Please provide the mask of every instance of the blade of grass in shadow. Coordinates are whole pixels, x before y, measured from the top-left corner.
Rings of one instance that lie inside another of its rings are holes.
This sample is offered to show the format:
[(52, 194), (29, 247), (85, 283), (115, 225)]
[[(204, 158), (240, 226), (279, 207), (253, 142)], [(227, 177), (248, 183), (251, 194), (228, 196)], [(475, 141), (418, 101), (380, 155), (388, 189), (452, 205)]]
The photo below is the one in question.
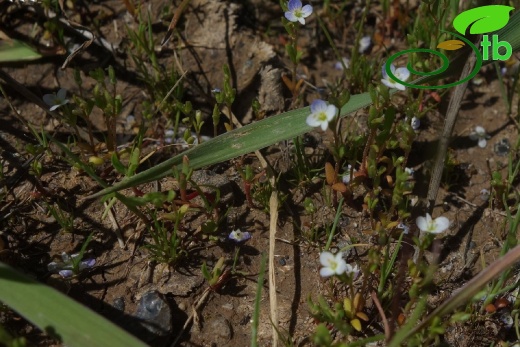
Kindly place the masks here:
[(130, 347), (143, 347), (147, 345), (103, 317), (58, 291), (50, 287), (40, 283), (22, 274), (5, 264), (0, 262), (0, 301), (13, 309), (40, 329), (67, 346), (89, 347), (93, 346)]
[(27, 61), (36, 60), (42, 57), (42, 55), (28, 45), (18, 40), (0, 40), (0, 62), (12, 62)]

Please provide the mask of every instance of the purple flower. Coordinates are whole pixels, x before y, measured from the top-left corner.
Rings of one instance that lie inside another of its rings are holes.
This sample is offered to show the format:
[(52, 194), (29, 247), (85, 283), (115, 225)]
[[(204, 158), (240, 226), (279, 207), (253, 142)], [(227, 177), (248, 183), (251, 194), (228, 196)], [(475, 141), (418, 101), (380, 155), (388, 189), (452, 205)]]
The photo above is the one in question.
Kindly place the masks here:
[(71, 270), (60, 270), (58, 273), (64, 278), (69, 278), (73, 276), (73, 271)]
[(302, 7), (302, 4), (300, 0), (290, 0), (288, 3), (288, 10), (285, 14), (286, 19), (292, 22), (298, 22), (303, 25), (305, 25), (305, 18), (309, 17), (313, 13), (313, 9), (311, 5), (306, 5)]
[[(399, 90), (403, 91), (407, 88), (398, 82), (389, 77), (386, 71), (386, 63), (382, 69), (382, 78), (381, 82), (386, 86), (390, 88), (395, 88)], [(393, 74), (401, 81), (407, 81), (410, 76), (409, 70), (405, 67), (397, 68), (397, 70), (393, 64), (391, 64), (390, 69)]]
[(229, 239), (230, 239), (238, 243), (246, 242), (248, 240), (252, 237), (250, 233), (248, 232), (243, 232), (239, 229), (236, 229), (229, 234)]
[[(67, 253), (63, 252), (61, 256), (62, 258), (62, 262), (52, 262), (47, 265), (48, 271), (55, 273), (59, 273), (63, 278), (69, 278), (76, 274), (74, 271), (74, 262), (79, 256), (79, 254), (73, 254), (69, 256)], [(78, 265), (78, 274), (80, 271), (91, 268), (96, 264), (96, 260), (92, 258), (88, 258), (80, 261)]]

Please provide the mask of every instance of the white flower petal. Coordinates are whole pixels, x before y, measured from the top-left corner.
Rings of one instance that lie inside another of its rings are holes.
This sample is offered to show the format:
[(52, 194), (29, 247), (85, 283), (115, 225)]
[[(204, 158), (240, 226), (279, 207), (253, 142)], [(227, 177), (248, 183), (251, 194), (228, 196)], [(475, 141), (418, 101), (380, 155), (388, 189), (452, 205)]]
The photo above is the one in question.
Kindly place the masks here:
[(320, 99), (317, 99), (313, 101), (310, 106), (311, 113), (325, 112), (327, 109), (327, 103), (324, 101)]
[(53, 94), (45, 94), (42, 99), (48, 106), (52, 106), (56, 103), (54, 101), (55, 99), (55, 95)]
[(334, 270), (328, 267), (324, 267), (320, 269), (320, 276), (323, 277), (329, 277), (335, 274)]
[(307, 125), (308, 125), (312, 127), (316, 127), (320, 126), (322, 122), (318, 120), (316, 116), (313, 114), (312, 114), (308, 116), (306, 120)]
[(486, 147), (487, 143), (486, 139), (484, 138), (480, 138), (478, 142), (479, 147), (484, 148)]
[(294, 22), (298, 21), (298, 19), (294, 14), (293, 12), (285, 12), (285, 15), (286, 19), (290, 21), (290, 22)]
[(305, 5), (304, 7), (303, 5), (301, 12), (302, 12), (302, 16), (306, 18), (307, 17), (311, 15), (313, 11), (313, 9), (311, 5)]
[(322, 131), (326, 131), (328, 127), (328, 123), (326, 122), (321, 122), (321, 127)]
[(426, 231), (428, 230), (428, 226), (427, 221), (425, 217), (419, 216), (418, 218), (417, 216), (416, 223), (417, 227), (422, 231)]
[(304, 18), (300, 16), (299, 18), (298, 16), (298, 20), (300, 24), (305, 25), (305, 19)]
[(448, 229), (450, 224), (449, 219), (441, 216), (442, 217), (437, 217), (434, 222), (435, 228), (433, 232), (433, 230), (430, 232), (436, 233), (440, 233)]
[(475, 132), (479, 135), (485, 135), (486, 133), (485, 129), (481, 126), (476, 126), (475, 128)]
[(334, 261), (335, 257), (334, 256), (331, 252), (325, 251), (321, 253), (320, 254), (320, 262), (322, 266), (329, 266), (331, 261)]
[(328, 105), (326, 111), (327, 119), (329, 122), (334, 119), (337, 113), (337, 107), (333, 105)]
[(395, 83), (395, 88), (399, 90), (404, 91), (406, 88), (404, 85), (397, 83)]
[(300, 0), (290, 0), (288, 4), (288, 7), (289, 11), (294, 12), (294, 11), (302, 8), (302, 4)]
[(57, 93), (57, 98), (62, 100), (66, 99), (66, 96), (67, 90), (63, 88), (61, 88)]
[(382, 79), (381, 82), (386, 86), (389, 88), (395, 88), (395, 84), (394, 82), (387, 79)]
[(410, 76), (410, 74), (409, 70), (405, 67), (400, 67), (402, 68), (398, 68), (394, 74), (397, 77), (402, 81), (407, 81)]

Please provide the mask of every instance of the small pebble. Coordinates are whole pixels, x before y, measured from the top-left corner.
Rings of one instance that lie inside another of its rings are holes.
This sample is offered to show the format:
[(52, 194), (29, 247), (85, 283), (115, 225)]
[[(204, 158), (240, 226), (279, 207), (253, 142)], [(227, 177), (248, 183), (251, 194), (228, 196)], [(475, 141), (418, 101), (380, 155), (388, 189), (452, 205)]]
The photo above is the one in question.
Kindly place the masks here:
[(221, 306), (225, 309), (231, 311), (235, 308), (234, 307), (232, 303), (227, 303)]
[(503, 323), (505, 328), (508, 329), (509, 329), (513, 326), (514, 322), (514, 320), (512, 316), (511, 317), (511, 313), (506, 310), (500, 315), (499, 320)]
[(125, 302), (123, 297), (117, 297), (113, 302), (113, 307), (120, 311), (124, 312), (125, 308)]
[(172, 324), (171, 320), (172, 316), (171, 310), (168, 304), (162, 296), (162, 295), (155, 291), (151, 291), (144, 294), (139, 302), (135, 315), (138, 318), (142, 320), (140, 324), (152, 333), (160, 336), (164, 336), (172, 332)]
[(223, 317), (219, 316), (214, 318), (207, 326), (207, 331), (214, 335), (222, 340), (229, 341), (232, 337), (232, 331), (231, 326), (228, 320)]
[(282, 266), (285, 266), (286, 265), (286, 261), (285, 258), (281, 257), (279, 260), (279, 264)]
[(485, 201), (489, 201), (488, 200), (490, 196), (490, 191), (486, 189), (482, 189), (480, 192), (480, 196), (481, 200)]
[(504, 138), (495, 144), (494, 149), (495, 153), (500, 156), (504, 156), (508, 155), (509, 152), (511, 147), (508, 139)]

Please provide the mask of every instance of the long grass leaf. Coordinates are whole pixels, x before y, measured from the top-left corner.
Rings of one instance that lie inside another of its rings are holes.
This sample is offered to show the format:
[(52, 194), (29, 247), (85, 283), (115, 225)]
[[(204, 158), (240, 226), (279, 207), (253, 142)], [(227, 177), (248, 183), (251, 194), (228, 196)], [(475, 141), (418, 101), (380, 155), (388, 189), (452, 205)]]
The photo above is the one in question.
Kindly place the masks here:
[(0, 63), (5, 62), (13, 62), (24, 61), (37, 60), (43, 56), (29, 46), (22, 42), (17, 40), (0, 40)]
[[(165, 177), (170, 173), (174, 165), (181, 165), (183, 156), (187, 156), (190, 161), (190, 168), (196, 169), (231, 159), (266, 147), (282, 141), (291, 139), (314, 129), (306, 124), (306, 119), (310, 113), (309, 107), (305, 107), (262, 120), (221, 135), (199, 145), (149, 169), (90, 196), (92, 198), (97, 197)], [(368, 93), (353, 95), (350, 100), (341, 110), (341, 116), (345, 116), (361, 109), (371, 104), (371, 99)]]
[(142, 347), (146, 345), (108, 320), (56, 290), (46, 285), (40, 283), (22, 274), (5, 264), (0, 262), (0, 300), (49, 335), (60, 340), (64, 345), (82, 347), (102, 346), (119, 347)]

